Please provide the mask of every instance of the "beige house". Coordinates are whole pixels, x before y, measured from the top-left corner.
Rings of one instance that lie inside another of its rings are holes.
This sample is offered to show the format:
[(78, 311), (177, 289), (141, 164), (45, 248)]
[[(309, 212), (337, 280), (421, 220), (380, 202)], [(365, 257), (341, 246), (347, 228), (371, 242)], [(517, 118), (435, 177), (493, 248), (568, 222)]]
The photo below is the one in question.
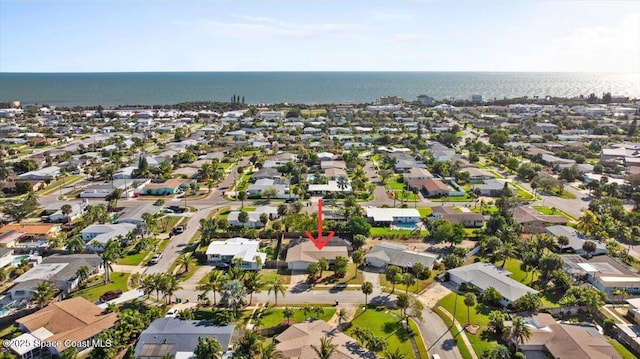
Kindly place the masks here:
[(370, 358), (374, 356), (365, 349), (360, 347), (354, 339), (339, 331), (333, 326), (322, 320), (315, 320), (293, 325), (275, 338), (277, 343), (276, 348), (283, 353), (286, 358), (295, 359), (304, 359), (318, 357), (311, 345), (318, 347), (320, 346), (320, 339), (324, 337), (329, 338), (336, 347), (336, 352), (330, 357), (333, 359), (349, 359)]
[(302, 271), (307, 270), (308, 264), (317, 262), (322, 258), (326, 258), (331, 265), (335, 261), (336, 257), (340, 256), (348, 258), (350, 257), (351, 246), (345, 241), (338, 238), (334, 238), (321, 249), (323, 250), (318, 249), (312, 242), (305, 238), (297, 240), (291, 242), (287, 251), (286, 260), (289, 270), (297, 270)]

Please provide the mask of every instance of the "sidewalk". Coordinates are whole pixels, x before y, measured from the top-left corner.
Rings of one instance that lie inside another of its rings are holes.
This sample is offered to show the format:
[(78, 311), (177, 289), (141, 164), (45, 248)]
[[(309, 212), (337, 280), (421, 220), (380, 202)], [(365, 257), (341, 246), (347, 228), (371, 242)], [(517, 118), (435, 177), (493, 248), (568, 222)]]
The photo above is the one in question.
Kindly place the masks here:
[(472, 346), (467, 337), (466, 332), (462, 327), (454, 318), (452, 314), (448, 312), (445, 308), (439, 306), (438, 309), (441, 313), (445, 314), (454, 324), (459, 333), (458, 335), (461, 337), (471, 355), (472, 359), (478, 359), (478, 357), (475, 352)]

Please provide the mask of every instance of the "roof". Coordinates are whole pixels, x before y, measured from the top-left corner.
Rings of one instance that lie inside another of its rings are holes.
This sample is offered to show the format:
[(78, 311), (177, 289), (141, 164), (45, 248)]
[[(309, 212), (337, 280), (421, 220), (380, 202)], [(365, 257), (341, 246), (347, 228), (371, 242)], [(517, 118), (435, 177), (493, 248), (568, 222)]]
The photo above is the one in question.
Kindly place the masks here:
[(401, 217), (420, 218), (420, 214), (417, 209), (405, 208), (389, 208), (367, 207), (366, 210), (366, 216), (376, 222), (393, 222), (397, 218)]
[(275, 339), (277, 342), (276, 348), (282, 352), (285, 357), (292, 359), (304, 359), (317, 357), (311, 345), (320, 346), (320, 338), (328, 337), (336, 347), (336, 352), (330, 358), (335, 359), (362, 358), (370, 358), (375, 356), (359, 346), (354, 339), (339, 331), (334, 327), (326, 322), (321, 320), (316, 320), (293, 325), (279, 335)]
[[(328, 260), (333, 260), (338, 256), (349, 257), (348, 254), (349, 250), (348, 245), (345, 241), (334, 238), (324, 246), (322, 250), (318, 249), (313, 243), (306, 238), (298, 241), (292, 241), (289, 245), (287, 252), (286, 259), (287, 263), (299, 261), (308, 262), (317, 262), (319, 259), (324, 258)], [(341, 246), (340, 243), (344, 243)]]
[(439, 255), (426, 252), (420, 252), (409, 250), (407, 246), (386, 243), (382, 243), (374, 246), (369, 253), (365, 255), (365, 259), (375, 258), (384, 261), (385, 263), (402, 267), (410, 267), (412, 264), (419, 263), (423, 264), (426, 268), (432, 268), (434, 263), (439, 257)]
[(4, 233), (13, 230), (24, 233), (30, 235), (47, 235), (52, 232), (56, 232), (60, 227), (59, 225), (51, 224), (37, 224), (33, 225), (29, 224), (8, 224), (0, 228), (0, 233)]
[(117, 222), (123, 222), (127, 221), (134, 222), (144, 222), (141, 216), (145, 213), (148, 213), (154, 215), (160, 211), (162, 207), (161, 206), (157, 206), (152, 202), (147, 203), (128, 208), (124, 210), (124, 213), (117, 218)]
[[(564, 236), (568, 238), (569, 242), (568, 247), (569, 247), (576, 251), (582, 251), (584, 243), (588, 240), (584, 235), (580, 233), (574, 228), (562, 225), (555, 225), (553, 226), (546, 227), (547, 232), (557, 237)], [(607, 252), (607, 249), (605, 244), (598, 241), (593, 241), (596, 245), (596, 253), (601, 253), (603, 254)]]
[(119, 223), (117, 224), (93, 224), (83, 229), (80, 233), (84, 235), (85, 234), (90, 234), (97, 233), (99, 234), (90, 240), (95, 241), (103, 244), (107, 242), (111, 239), (121, 236), (125, 237), (128, 233), (136, 229), (136, 225), (129, 223)]
[(112, 327), (118, 319), (117, 313), (112, 313), (104, 314), (103, 309), (81, 297), (76, 297), (62, 301), (53, 303), (42, 309), (34, 313), (16, 320), (16, 322), (27, 328), (27, 330), (36, 336), (40, 333), (51, 333), (45, 338), (39, 338), (49, 341), (61, 341), (61, 345), (55, 348), (60, 352), (67, 348), (65, 341), (80, 341), (88, 339), (103, 331)]
[(197, 346), (199, 337), (215, 337), (221, 345), (223, 349), (228, 348), (235, 326), (234, 324), (223, 326), (214, 325), (210, 322), (205, 320), (183, 320), (176, 318), (160, 318), (155, 320), (140, 334), (135, 349), (135, 356), (138, 357), (154, 356), (161, 357), (170, 352), (172, 356), (179, 352), (193, 352)]
[(144, 189), (148, 190), (151, 189), (157, 189), (170, 188), (174, 189), (179, 187), (185, 183), (191, 182), (189, 180), (175, 179), (168, 179), (163, 182), (159, 183), (150, 183), (144, 186)]
[(210, 243), (205, 254), (210, 255), (215, 254), (225, 256), (234, 256), (234, 258), (240, 258), (246, 262), (254, 262), (256, 256), (261, 257), (263, 264), (266, 259), (266, 254), (258, 251), (260, 243), (260, 241), (247, 239), (247, 238), (236, 237), (223, 241), (214, 241)]
[(516, 221), (521, 224), (526, 223), (540, 221), (538, 222), (549, 223), (564, 224), (568, 223), (568, 219), (563, 216), (557, 215), (544, 215), (540, 213), (535, 209), (531, 207), (525, 206), (519, 206), (512, 209), (512, 215)]
[(537, 293), (539, 292), (507, 276), (511, 273), (490, 263), (477, 262), (472, 264), (452, 269), (448, 271), (450, 275), (453, 274), (462, 279), (463, 282), (470, 283), (483, 290), (492, 287), (499, 291), (503, 297), (512, 302), (528, 293)]
[(461, 223), (466, 221), (483, 222), (485, 218), (483, 214), (472, 212), (460, 212), (454, 211), (452, 207), (437, 206), (432, 208), (433, 213), (432, 217), (445, 220), (454, 223)]
[(414, 182), (417, 184), (421, 184), (428, 192), (440, 190), (449, 191), (449, 187), (443, 182), (437, 179), (432, 178), (428, 178), (428, 179), (416, 181), (410, 181), (410, 185), (414, 186)]
[(542, 346), (555, 358), (578, 358), (601, 359), (616, 359), (621, 357), (618, 353), (604, 337), (595, 327), (587, 327), (569, 324), (561, 324), (556, 322), (551, 315), (544, 313), (540, 313), (524, 319), (530, 329), (531, 335), (522, 346), (526, 354), (527, 346), (536, 347)]
[(19, 290), (34, 291), (41, 282), (47, 280), (52, 281), (59, 290), (65, 290), (68, 286), (76, 277), (77, 269), (84, 265), (88, 267), (91, 273), (102, 264), (101, 258), (96, 254), (73, 254), (71, 255), (54, 255), (44, 258), (42, 262), (29, 270), (14, 280), (15, 285), (11, 289), (12, 291)]
[(478, 184), (474, 184), (473, 187), (476, 188), (483, 190), (502, 190), (507, 182), (506, 180), (493, 179), (489, 179), (484, 182), (485, 183)]

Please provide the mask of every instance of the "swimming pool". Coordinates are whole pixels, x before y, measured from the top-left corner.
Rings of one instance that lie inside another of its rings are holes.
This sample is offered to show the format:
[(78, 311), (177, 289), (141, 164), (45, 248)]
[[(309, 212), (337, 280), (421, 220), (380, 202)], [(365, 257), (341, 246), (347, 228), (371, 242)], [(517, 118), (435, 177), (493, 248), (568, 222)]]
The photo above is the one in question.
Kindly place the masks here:
[(18, 265), (24, 260), (28, 260), (30, 256), (28, 255), (20, 255), (15, 257), (14, 257), (11, 262), (14, 265)]
[(398, 223), (394, 224), (394, 226), (400, 229), (413, 230), (414, 230), (417, 228), (417, 224), (415, 223)]

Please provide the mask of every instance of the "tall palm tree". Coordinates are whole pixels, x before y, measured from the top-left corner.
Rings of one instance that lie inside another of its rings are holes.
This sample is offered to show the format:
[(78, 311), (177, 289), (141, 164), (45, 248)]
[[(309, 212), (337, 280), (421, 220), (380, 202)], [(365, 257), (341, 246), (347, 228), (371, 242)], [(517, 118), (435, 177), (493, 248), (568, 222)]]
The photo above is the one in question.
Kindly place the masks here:
[(193, 261), (193, 260), (189, 254), (185, 253), (181, 254), (180, 254), (178, 258), (176, 263), (178, 268), (182, 267), (184, 269), (183, 273), (189, 271), (189, 266)]
[(255, 292), (259, 292), (264, 283), (262, 280), (260, 273), (256, 271), (252, 271), (244, 277), (243, 283), (246, 290), (250, 294), (249, 306), (252, 302), (252, 297)]
[(276, 276), (272, 281), (268, 283), (268, 294), (270, 295), (272, 291), (274, 292), (275, 302), (274, 306), (277, 306), (278, 297), (278, 293), (279, 293), (284, 297), (286, 294), (286, 287), (281, 283), (280, 282), (279, 277), (277, 274)]
[(365, 281), (361, 286), (361, 290), (365, 296), (365, 305), (369, 304), (368, 303), (368, 295), (372, 294), (373, 290), (373, 283), (368, 281)]
[(503, 258), (503, 263), (500, 265), (503, 269), (505, 265), (507, 260), (516, 256), (517, 252), (517, 247), (511, 242), (505, 242), (501, 248), (499, 249), (499, 253), (502, 258)]
[(471, 324), (470, 323), (470, 308), (475, 306), (477, 302), (477, 300), (475, 294), (471, 293), (467, 293), (464, 298), (464, 303), (467, 307), (468, 312), (468, 316), (467, 325)]
[(332, 343), (332, 339), (325, 336), (325, 337), (320, 338), (320, 344), (319, 348), (314, 345), (311, 346), (314, 351), (319, 359), (330, 359), (332, 355), (336, 353), (336, 345)]
[(589, 236), (593, 235), (595, 229), (598, 223), (598, 219), (595, 214), (590, 210), (585, 211), (583, 216), (579, 218), (575, 228)]
[(347, 312), (346, 309), (342, 308), (337, 312), (337, 317), (339, 326), (344, 322), (348, 321), (349, 317)]
[(82, 253), (84, 249), (84, 242), (80, 236), (74, 236), (74, 237), (68, 240), (66, 244), (66, 247), (67, 251), (73, 254), (80, 253)]
[(261, 354), (262, 350), (262, 338), (257, 332), (253, 331), (246, 331), (245, 335), (238, 341), (236, 347), (234, 357), (245, 358), (259, 358)]
[(112, 265), (118, 257), (118, 253), (120, 248), (118, 243), (115, 241), (110, 239), (105, 243), (101, 257), (104, 268), (105, 273), (104, 278), (104, 282), (106, 283), (110, 282), (110, 274), (112, 270)]
[(290, 323), (290, 318), (293, 317), (294, 313), (293, 309), (289, 307), (285, 307), (283, 310), (283, 316), (287, 319), (287, 323)]
[(62, 212), (65, 216), (65, 221), (66, 223), (70, 222), (70, 218), (69, 216), (73, 211), (73, 209), (71, 205), (69, 204), (65, 204), (61, 206), (61, 210)]
[(48, 304), (52, 300), (54, 295), (57, 289), (52, 282), (46, 281), (42, 281), (37, 287), (32, 297), (32, 301), (33, 301), (37, 304), (39, 308), (42, 308)]
[(531, 336), (531, 330), (526, 324), (522, 317), (515, 317), (512, 322), (511, 333), (510, 331), (510, 336), (515, 343), (516, 348), (526, 340), (528, 340)]
[(173, 295), (177, 290), (181, 289), (181, 287), (177, 278), (173, 276), (168, 274), (163, 274), (164, 278), (163, 282), (162, 291), (164, 294), (168, 303), (171, 303), (171, 299)]
[(79, 280), (79, 282), (82, 282), (88, 277), (89, 273), (89, 267), (85, 265), (81, 265), (76, 271), (76, 276)]

